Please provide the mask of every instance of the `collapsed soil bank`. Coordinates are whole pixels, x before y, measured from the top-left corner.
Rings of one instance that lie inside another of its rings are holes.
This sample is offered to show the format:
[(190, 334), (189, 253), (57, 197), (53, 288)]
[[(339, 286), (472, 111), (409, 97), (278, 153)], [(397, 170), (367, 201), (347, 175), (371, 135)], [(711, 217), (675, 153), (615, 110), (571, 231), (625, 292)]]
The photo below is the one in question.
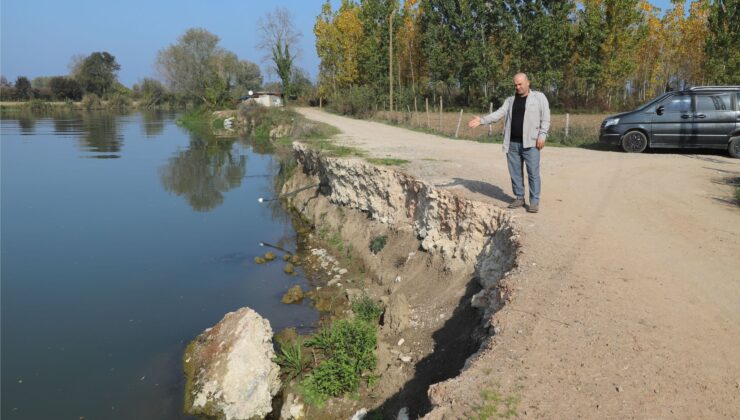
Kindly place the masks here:
[[(386, 304), (378, 352), (379, 383), (357, 402), (347, 402), (346, 407), (332, 407), (340, 415), (351, 413), (361, 406), (389, 416), (394, 415), (403, 407), (407, 407), (412, 418), (427, 413), (435, 402), (426, 397), (429, 385), (457, 375), (468, 359), (493, 332), (491, 317), (508, 299), (510, 292), (502, 280), (515, 266), (520, 246), (517, 232), (506, 212), (494, 206), (460, 198), (451, 193), (439, 190), (397, 170), (372, 165), (360, 159), (330, 158), (297, 142), (293, 147), (298, 166), (283, 186), (282, 194), (287, 194), (308, 186), (319, 185), (288, 197), (290, 204), (317, 228), (334, 230), (351, 251), (352, 264), (363, 268), (351, 287), (360, 287)], [(380, 235), (388, 237), (387, 244), (376, 256), (369, 249), (369, 240)]]

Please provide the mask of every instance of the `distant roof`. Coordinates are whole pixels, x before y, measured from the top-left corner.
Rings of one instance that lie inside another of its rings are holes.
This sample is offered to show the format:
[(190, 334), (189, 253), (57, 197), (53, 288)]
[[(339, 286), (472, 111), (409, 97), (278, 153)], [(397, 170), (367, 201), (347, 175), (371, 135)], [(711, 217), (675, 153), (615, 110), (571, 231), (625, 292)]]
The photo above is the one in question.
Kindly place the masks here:
[(264, 91), (262, 92), (255, 92), (254, 91), (252, 95), (245, 95), (239, 98), (239, 100), (244, 100), (252, 98), (256, 98), (262, 96), (266, 96), (268, 95), (282, 97), (283, 95), (282, 93), (274, 92), (268, 92)]

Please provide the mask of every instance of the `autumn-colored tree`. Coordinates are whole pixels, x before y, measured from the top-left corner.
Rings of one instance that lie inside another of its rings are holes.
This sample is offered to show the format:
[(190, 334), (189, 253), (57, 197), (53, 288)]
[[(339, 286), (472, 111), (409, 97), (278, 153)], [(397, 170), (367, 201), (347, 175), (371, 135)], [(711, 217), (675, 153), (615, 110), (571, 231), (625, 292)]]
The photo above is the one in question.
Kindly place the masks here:
[(632, 85), (635, 99), (642, 102), (663, 92), (664, 87), (658, 80), (659, 73), (664, 50), (663, 45), (663, 24), (659, 15), (660, 9), (656, 8), (646, 1), (642, 1), (640, 6), (643, 16), (643, 31), (642, 36), (638, 42), (637, 51), (638, 56), (635, 61), (636, 67), (632, 79)]
[[(316, 22), (317, 50), (321, 59), (320, 84), (322, 92), (338, 92), (357, 87), (372, 94), (367, 99), (381, 104), (387, 100), (388, 77), (393, 71), (394, 102), (403, 109), (418, 95), (444, 95), (446, 102), (479, 107), (490, 102), (499, 103), (511, 93), (511, 76), (518, 71), (528, 72), (534, 88), (544, 91), (554, 104), (582, 108), (626, 108), (660, 94), (666, 90), (711, 83), (740, 83), (740, 35), (738, 11), (740, 0), (674, 0), (666, 11), (658, 9), (648, 0), (404, 0), (398, 12), (399, 1), (364, 0), (358, 1), (344, 0), (336, 13), (332, 13), (330, 2), (326, 2)], [(389, 58), (389, 28), (393, 33), (393, 55)], [(389, 27), (393, 15), (393, 29)]]
[(362, 43), (363, 33), (362, 23), (359, 18), (359, 5), (349, 0), (344, 0), (336, 12), (331, 12), (331, 5), (329, 1), (325, 2), (314, 26), (317, 53), (321, 60), (321, 71), (319, 77), (319, 94), (324, 97), (336, 95), (338, 91), (352, 86), (358, 82), (360, 73), (358, 57), (359, 53), (359, 47)]
[(682, 42), (679, 54), (682, 58), (678, 76), (682, 80), (684, 85), (705, 85), (706, 75), (704, 74), (705, 48), (708, 32), (708, 28), (709, 0), (691, 1), (689, 15), (682, 22), (679, 28), (680, 29)]

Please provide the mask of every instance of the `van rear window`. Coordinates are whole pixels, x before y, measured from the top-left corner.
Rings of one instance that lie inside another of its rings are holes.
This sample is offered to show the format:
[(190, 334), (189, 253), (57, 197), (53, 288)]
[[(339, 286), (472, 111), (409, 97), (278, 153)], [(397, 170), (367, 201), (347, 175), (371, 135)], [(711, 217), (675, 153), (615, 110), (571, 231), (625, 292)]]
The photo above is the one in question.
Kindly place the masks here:
[(733, 99), (731, 93), (727, 93), (723, 94), (712, 94), (696, 95), (696, 108), (697, 112), (706, 111), (729, 111), (733, 110)]

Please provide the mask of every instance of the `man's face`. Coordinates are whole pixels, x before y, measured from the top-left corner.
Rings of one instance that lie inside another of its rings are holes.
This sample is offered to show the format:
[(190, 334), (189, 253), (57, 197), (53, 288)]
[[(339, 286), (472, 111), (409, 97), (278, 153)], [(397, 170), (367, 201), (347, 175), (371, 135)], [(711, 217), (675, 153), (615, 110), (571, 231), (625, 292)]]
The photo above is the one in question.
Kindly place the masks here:
[(526, 76), (520, 75), (514, 76), (514, 83), (517, 95), (523, 96), (527, 95), (529, 91), (529, 81)]

